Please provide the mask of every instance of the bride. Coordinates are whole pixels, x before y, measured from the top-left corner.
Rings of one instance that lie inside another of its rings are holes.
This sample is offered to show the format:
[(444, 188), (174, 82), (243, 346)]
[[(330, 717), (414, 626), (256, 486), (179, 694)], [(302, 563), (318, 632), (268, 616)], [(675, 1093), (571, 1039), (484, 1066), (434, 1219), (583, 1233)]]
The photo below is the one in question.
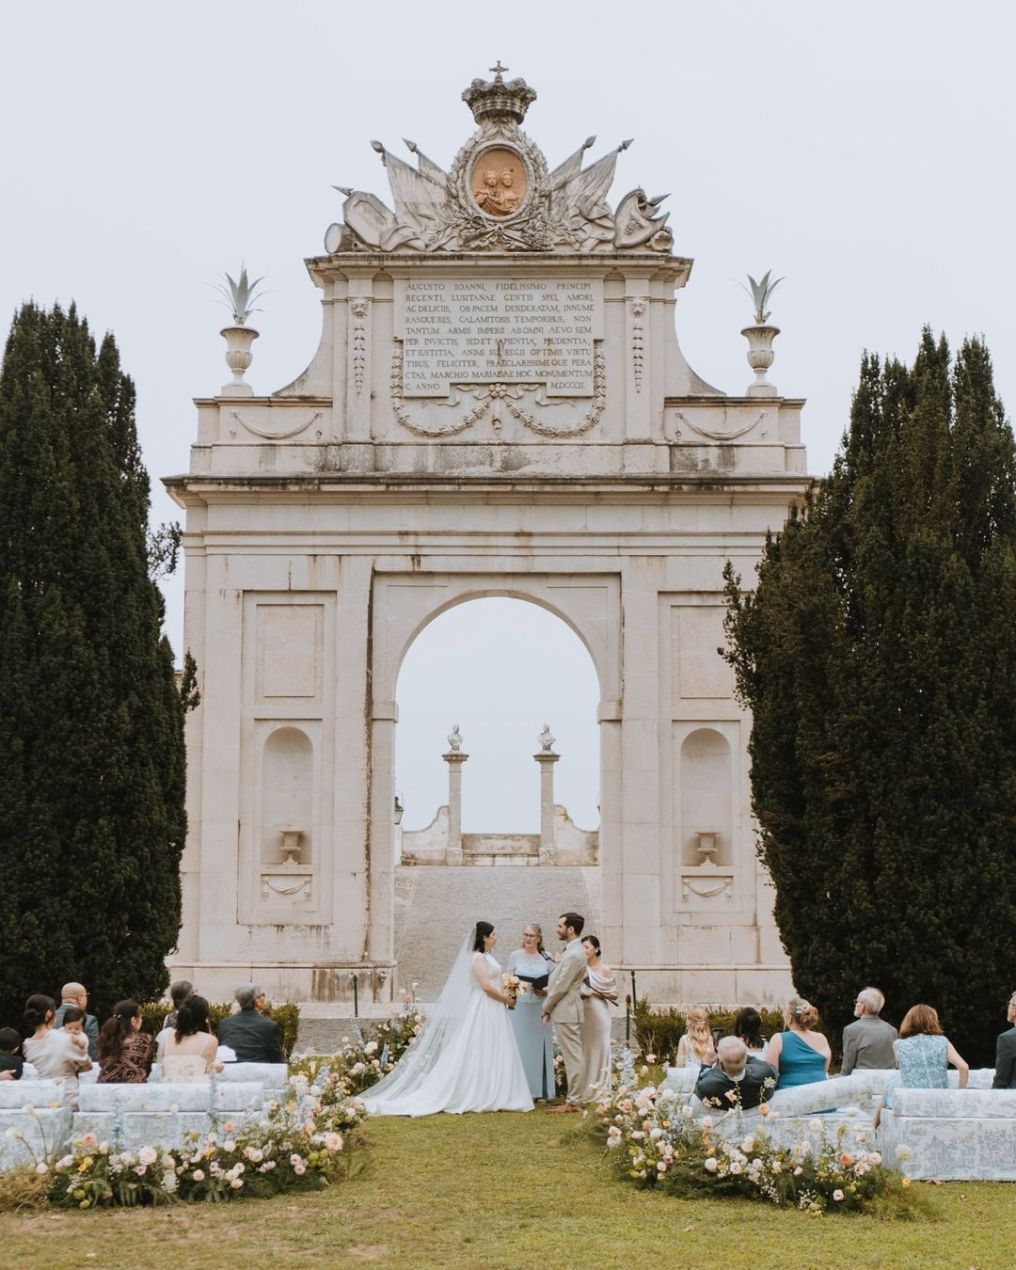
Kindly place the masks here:
[(480, 920), (464, 939), (439, 999), (417, 1037), (391, 1073), (362, 1096), (368, 1114), (422, 1116), (440, 1112), (530, 1111), (533, 1104), (507, 1011), (508, 997), (500, 988), (501, 967), (490, 953), (497, 941), (492, 924)]

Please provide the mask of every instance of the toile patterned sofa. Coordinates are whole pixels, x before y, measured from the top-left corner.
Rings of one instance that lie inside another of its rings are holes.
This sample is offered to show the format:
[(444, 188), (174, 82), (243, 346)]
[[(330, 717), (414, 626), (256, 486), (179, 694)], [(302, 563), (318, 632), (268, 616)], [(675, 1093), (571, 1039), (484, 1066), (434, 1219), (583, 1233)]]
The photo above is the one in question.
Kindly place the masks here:
[[(787, 1146), (801, 1140), (838, 1140), (848, 1152), (862, 1146), (879, 1150), (888, 1163), (897, 1165), (908, 1176), (915, 1179), (1016, 1181), (1016, 1091), (992, 1090), (993, 1069), (972, 1069), (966, 1089), (957, 1089), (957, 1073), (950, 1072), (950, 1089), (892, 1089), (891, 1106), (881, 1109), (879, 1129), (875, 1130), (872, 1115), (898, 1077), (896, 1070), (869, 1070), (776, 1092), (769, 1101), (770, 1115), (763, 1117), (754, 1111), (731, 1118), (731, 1133), (762, 1127), (770, 1138)], [(664, 1085), (695, 1105), (698, 1116), (711, 1111), (692, 1097), (695, 1071), (670, 1068)]]

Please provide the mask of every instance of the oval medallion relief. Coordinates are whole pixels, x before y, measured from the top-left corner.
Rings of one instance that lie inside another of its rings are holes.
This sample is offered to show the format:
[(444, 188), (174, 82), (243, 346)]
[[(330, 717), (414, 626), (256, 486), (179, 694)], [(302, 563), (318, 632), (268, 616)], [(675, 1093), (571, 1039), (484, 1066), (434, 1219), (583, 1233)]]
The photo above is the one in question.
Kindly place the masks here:
[(523, 203), (527, 192), (527, 177), (525, 168), (519, 155), (506, 147), (494, 147), (481, 153), (474, 161), (471, 174), (470, 187), (476, 205), (485, 215), (497, 218), (506, 218), (517, 212)]

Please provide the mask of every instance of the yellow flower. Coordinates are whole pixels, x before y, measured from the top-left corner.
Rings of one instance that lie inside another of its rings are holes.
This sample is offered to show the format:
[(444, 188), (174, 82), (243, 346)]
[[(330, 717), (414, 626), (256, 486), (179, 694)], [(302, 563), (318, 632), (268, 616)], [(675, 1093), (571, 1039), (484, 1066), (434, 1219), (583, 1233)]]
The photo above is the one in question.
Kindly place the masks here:
[(90, 1156), (86, 1156), (82, 1161), (78, 1169), (78, 1173), (84, 1173), (93, 1166), (93, 1158)]
[(911, 1179), (908, 1177), (903, 1177), (901, 1183), (903, 1188), (908, 1188), (911, 1183)]

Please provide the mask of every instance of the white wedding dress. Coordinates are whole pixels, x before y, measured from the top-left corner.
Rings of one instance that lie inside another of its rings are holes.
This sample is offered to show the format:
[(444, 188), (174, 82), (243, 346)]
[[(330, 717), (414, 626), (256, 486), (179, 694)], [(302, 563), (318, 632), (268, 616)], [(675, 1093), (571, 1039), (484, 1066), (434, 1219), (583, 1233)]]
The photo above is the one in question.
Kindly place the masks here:
[(369, 1115), (425, 1116), (440, 1112), (532, 1111), (533, 1103), (506, 1007), (483, 991), (476, 975), (482, 969), (490, 982), (500, 983), (501, 966), (490, 954), (471, 951), (472, 933), (461, 949), (441, 995), (418, 1036), (391, 1073), (362, 1096)]

